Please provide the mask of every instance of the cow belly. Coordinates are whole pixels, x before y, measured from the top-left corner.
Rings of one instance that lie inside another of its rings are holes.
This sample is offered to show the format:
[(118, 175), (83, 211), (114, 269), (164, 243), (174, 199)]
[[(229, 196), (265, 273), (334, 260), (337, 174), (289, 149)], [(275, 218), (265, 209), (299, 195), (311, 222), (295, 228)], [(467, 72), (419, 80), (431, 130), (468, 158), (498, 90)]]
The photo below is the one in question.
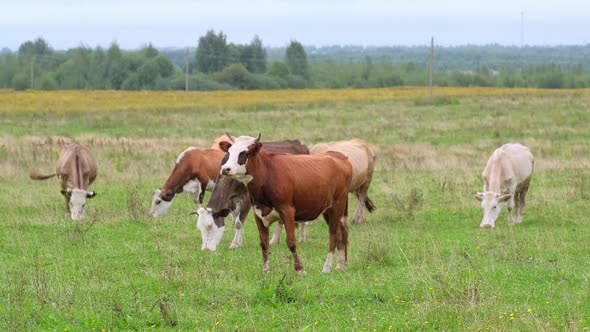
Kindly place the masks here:
[(267, 214), (263, 216), (262, 214), (262, 210), (256, 207), (254, 207), (254, 211), (256, 215), (260, 218), (265, 226), (268, 227), (273, 223), (280, 220), (280, 217), (277, 211), (273, 209)]

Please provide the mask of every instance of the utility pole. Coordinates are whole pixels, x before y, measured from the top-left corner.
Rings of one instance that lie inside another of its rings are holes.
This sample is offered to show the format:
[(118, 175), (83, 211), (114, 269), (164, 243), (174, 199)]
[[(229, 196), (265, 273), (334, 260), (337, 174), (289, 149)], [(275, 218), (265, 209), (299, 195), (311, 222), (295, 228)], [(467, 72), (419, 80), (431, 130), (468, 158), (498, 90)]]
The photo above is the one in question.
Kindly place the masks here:
[(188, 59), (189, 51), (187, 46), (185, 53), (185, 93), (188, 93), (189, 89), (188, 82), (188, 66), (189, 68)]
[(434, 53), (434, 49), (433, 47), (434, 43), (434, 39), (432, 36), (431, 41), (430, 57), (429, 72), (429, 98), (431, 102), (432, 100), (432, 88), (433, 82), (432, 73), (433, 69)]
[(35, 56), (34, 54), (31, 58), (30, 73), (30, 89), (33, 89), (34, 83), (34, 70)]
[(524, 12), (520, 12), (520, 47), (523, 47), (524, 45)]

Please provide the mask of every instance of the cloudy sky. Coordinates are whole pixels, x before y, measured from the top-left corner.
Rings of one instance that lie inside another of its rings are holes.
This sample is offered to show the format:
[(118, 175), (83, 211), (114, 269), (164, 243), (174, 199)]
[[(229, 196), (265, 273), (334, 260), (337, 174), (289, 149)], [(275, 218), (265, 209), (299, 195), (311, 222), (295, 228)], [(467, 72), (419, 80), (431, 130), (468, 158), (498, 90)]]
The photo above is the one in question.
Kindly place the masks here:
[(198, 39), (208, 30), (223, 31), (231, 43), (249, 43), (257, 34), (265, 46), (286, 46), (292, 39), (307, 45), (323, 46), (328, 45), (426, 45), (433, 35), (437, 44), (446, 46), (472, 44), (481, 45), (495, 43), (506, 45), (521, 45), (521, 13), (524, 13), (524, 43), (530, 45), (590, 44), (590, 0), (413, 0), (409, 1), (385, 0), (196, 0), (170, 0), (166, 1), (144, 0), (62, 0), (50, 1), (28, 0), (0, 0), (0, 48), (7, 47), (16, 50), (22, 42), (42, 36), (54, 49), (65, 49), (82, 45), (107, 47), (115, 40), (122, 48), (135, 49), (150, 42), (157, 47), (175, 47), (196, 46)]

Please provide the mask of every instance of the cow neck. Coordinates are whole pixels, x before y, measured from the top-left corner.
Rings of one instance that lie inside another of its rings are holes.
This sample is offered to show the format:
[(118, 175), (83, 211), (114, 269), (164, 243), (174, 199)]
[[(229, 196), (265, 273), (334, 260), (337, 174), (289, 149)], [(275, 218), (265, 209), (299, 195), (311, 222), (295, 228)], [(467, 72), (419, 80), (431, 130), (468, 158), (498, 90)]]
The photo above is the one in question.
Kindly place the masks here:
[(499, 194), (501, 193), (502, 172), (502, 168), (499, 164), (499, 160), (496, 160), (496, 162), (492, 168), (490, 174), (488, 181), (488, 190), (489, 192), (493, 192)]
[(246, 166), (246, 174), (252, 176), (252, 180), (247, 184), (247, 188), (252, 200), (257, 201), (261, 201), (263, 193), (262, 189), (263, 187), (263, 182), (268, 179), (268, 163), (268, 156), (263, 150), (259, 150), (257, 154), (253, 157), (248, 158)]
[(164, 193), (169, 189), (176, 193), (180, 187), (181, 188), (190, 180), (193, 173), (193, 163), (189, 160), (188, 156), (184, 155), (186, 156), (178, 162), (175, 166), (171, 174), (168, 179), (164, 185), (161, 189), (162, 193)]

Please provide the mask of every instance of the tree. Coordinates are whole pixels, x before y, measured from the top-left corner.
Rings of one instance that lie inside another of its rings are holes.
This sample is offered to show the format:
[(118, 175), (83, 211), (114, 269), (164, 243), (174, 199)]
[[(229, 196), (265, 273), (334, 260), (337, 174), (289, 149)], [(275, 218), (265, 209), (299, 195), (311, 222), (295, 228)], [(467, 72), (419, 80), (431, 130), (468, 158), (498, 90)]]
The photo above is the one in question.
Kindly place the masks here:
[(288, 67), (291, 74), (297, 75), (307, 79), (309, 78), (309, 67), (306, 53), (301, 43), (295, 41), (291, 41), (290, 45), (286, 48), (286, 63)]
[(197, 70), (205, 73), (209, 73), (221, 71), (229, 62), (228, 59), (228, 47), (225, 34), (221, 30), (217, 36), (213, 30), (209, 30), (205, 36), (200, 37), (196, 53), (196, 60), (195, 64)]
[(248, 45), (241, 47), (239, 57), (240, 63), (244, 65), (249, 72), (254, 73), (262, 73), (266, 71), (266, 53), (258, 36), (255, 36), (252, 42)]

